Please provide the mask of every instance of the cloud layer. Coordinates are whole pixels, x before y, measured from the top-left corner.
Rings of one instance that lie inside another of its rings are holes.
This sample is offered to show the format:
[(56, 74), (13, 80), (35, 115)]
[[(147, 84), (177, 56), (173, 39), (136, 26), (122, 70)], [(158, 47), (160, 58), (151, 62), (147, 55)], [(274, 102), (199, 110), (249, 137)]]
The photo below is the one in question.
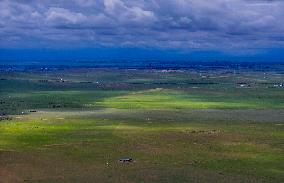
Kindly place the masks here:
[(261, 48), (284, 47), (284, 2), (279, 0), (165, 0), (51, 0), (47, 1), (31, 0), (0, 0), (0, 47), (4, 48), (19, 47), (17, 48), (32, 47), (96, 47), (100, 46), (119, 47), (137, 47), (182, 48), (209, 49), (220, 48)]

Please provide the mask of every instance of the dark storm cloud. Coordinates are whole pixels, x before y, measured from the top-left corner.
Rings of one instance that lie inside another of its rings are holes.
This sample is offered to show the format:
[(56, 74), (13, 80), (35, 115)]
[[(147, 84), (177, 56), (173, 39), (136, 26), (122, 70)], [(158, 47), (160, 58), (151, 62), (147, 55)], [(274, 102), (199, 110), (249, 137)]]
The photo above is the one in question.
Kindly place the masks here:
[(284, 2), (275, 0), (268, 1), (262, 0), (153, 0), (59, 0), (55, 1), (51, 0), (47, 1), (31, 0), (0, 0), (0, 47), (49, 47), (60, 46), (64, 47), (68, 46), (72, 47), (89, 46), (115, 46), (148, 47), (191, 48), (244, 48), (283, 47), (284, 25), (282, 22), (284, 18)]

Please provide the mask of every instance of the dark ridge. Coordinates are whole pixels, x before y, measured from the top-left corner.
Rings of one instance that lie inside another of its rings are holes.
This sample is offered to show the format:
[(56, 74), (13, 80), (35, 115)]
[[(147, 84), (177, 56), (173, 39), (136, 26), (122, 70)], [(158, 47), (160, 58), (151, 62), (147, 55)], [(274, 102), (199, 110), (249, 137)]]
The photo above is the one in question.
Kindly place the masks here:
[(221, 61), (209, 62), (183, 62), (179, 61), (179, 62), (174, 61), (168, 62), (159, 61), (151, 62), (147, 61), (143, 62), (130, 62), (132, 61), (125, 62), (121, 62), (123, 61), (117, 62), (109, 61), (107, 62), (93, 62), (82, 64), (82, 62), (75, 64), (29, 64), (25, 65), (13, 64), (0, 64), (0, 71), (46, 71), (59, 70), (85, 68), (111, 69), (142, 69), (165, 70), (190, 70), (190, 69), (203, 71), (201, 70), (243, 70), (266, 71), (275, 71), (282, 72), (284, 69), (284, 63), (280, 62), (229, 62)]

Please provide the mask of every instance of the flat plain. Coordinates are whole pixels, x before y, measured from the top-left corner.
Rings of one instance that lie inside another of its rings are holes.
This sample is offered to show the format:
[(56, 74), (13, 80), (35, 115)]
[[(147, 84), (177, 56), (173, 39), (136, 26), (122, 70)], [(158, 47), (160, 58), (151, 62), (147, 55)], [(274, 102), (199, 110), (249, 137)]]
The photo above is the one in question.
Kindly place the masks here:
[[(284, 101), (283, 72), (271, 70), (236, 70), (226, 69), (204, 70), (190, 69), (186, 70), (126, 69), (108, 69), (70, 68), (61, 70), (27, 71), (0, 71), (0, 78), (0, 182), (119, 182), (123, 183), (132, 182), (270, 182), (284, 182)], [(119, 163), (120, 157), (130, 157), (135, 160), (130, 163)]]

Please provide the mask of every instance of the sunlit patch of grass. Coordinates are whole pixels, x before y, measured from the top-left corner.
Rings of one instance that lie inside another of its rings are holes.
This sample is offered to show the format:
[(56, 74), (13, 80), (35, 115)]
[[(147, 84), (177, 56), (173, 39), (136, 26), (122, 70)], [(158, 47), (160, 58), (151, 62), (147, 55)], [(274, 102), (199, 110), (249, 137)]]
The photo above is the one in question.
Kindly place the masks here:
[[(1, 142), (0, 147), (5, 148), (5, 147), (16, 148), (26, 148), (24, 147), (33, 148), (42, 147), (40, 146), (44, 145), (56, 143), (64, 143), (70, 141), (81, 141), (85, 138), (93, 140), (96, 139), (96, 136), (101, 137), (104, 131), (108, 131), (116, 127), (113, 123), (104, 121), (104, 125), (98, 120), (68, 120), (57, 120), (53, 118), (49, 118), (48, 120), (42, 120), (38, 119), (34, 121), (22, 121), (18, 122), (16, 121), (2, 122), (0, 125), (0, 132)], [(88, 131), (93, 132), (88, 135)], [(106, 135), (109, 133), (105, 133)]]
[(260, 103), (252, 98), (250, 99), (241, 99), (237, 97), (237, 96), (233, 98), (224, 96), (223, 98), (217, 98), (213, 96), (207, 96), (203, 94), (189, 93), (184, 92), (175, 90), (163, 89), (154, 89), (140, 92), (136, 92), (126, 95), (119, 96), (106, 98), (101, 102), (97, 102), (93, 103), (93, 106), (100, 105), (104, 107), (116, 108), (129, 109), (206, 109), (210, 108), (225, 109), (229, 109), (266, 108), (271, 104), (266, 102)]

